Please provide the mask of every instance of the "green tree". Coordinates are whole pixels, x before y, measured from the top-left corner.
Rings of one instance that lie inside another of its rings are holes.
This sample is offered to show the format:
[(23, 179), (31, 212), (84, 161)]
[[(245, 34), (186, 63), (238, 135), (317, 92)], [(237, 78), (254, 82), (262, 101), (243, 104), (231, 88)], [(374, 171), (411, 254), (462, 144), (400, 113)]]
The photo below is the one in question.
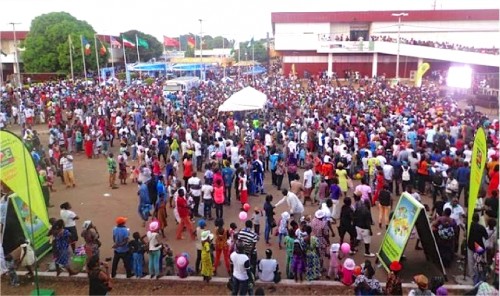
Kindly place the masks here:
[[(254, 57), (255, 61), (262, 63), (267, 63), (267, 57), (268, 57), (266, 40), (262, 39), (263, 40), (255, 40), (253, 46), (253, 53), (251, 44), (250, 47), (251, 41), (240, 42), (240, 57), (242, 61), (248, 60), (252, 60), (252, 52)], [(238, 54), (236, 50), (234, 53), (235, 57), (236, 61)]]
[[(91, 45), (91, 53), (85, 57), (86, 66), (88, 71), (97, 70), (97, 65), (95, 53), (94, 30), (91, 25), (84, 21), (80, 20), (65, 12), (55, 12), (37, 16), (31, 23), (30, 30), (24, 44), (26, 49), (22, 54), (23, 61), (26, 72), (57, 72), (69, 74), (70, 70), (69, 35), (73, 44), (73, 68), (76, 75), (83, 72), (81, 35), (85, 37)], [(99, 55), (99, 61), (101, 65), (105, 65), (108, 57), (107, 53), (103, 56)]]
[[(148, 44), (148, 48), (143, 47), (139, 45), (139, 53), (141, 62), (146, 62), (154, 58), (160, 57), (163, 53), (163, 45), (156, 38), (151, 35), (135, 30), (130, 30), (121, 34), (128, 40), (136, 44), (136, 36), (141, 39), (145, 40)], [(127, 63), (134, 62), (138, 61), (137, 52), (137, 48), (130, 48), (126, 47), (125, 50), (127, 57)]]

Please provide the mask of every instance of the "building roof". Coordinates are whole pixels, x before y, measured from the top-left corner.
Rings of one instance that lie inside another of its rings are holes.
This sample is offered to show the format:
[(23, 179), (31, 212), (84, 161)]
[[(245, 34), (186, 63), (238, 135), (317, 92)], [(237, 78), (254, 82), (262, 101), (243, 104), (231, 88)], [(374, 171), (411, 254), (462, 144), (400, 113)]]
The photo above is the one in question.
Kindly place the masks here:
[[(391, 13), (399, 13), (403, 11), (342, 11), (340, 12), (275, 12), (271, 14), (271, 20), (274, 28), (274, 23), (342, 23), (365, 22), (393, 22), (398, 20)], [(476, 10), (413, 10), (405, 11), (409, 15), (404, 17), (404, 22), (419, 21), (468, 21), (491, 20), (499, 20), (499, 9), (478, 9)]]
[[(14, 31), (0, 31), (0, 40), (14, 40)], [(29, 31), (16, 31), (16, 39), (18, 40), (22, 40), (26, 39), (26, 37)]]

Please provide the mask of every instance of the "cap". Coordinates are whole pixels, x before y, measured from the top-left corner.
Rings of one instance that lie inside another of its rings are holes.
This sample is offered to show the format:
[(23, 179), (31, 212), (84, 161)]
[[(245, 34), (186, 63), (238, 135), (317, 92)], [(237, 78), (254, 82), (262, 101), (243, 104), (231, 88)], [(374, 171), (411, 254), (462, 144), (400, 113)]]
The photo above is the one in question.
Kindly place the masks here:
[(88, 228), (91, 224), (92, 223), (91, 220), (87, 220), (83, 222), (82, 227), (84, 230), (87, 230)]
[(315, 216), (317, 219), (321, 219), (324, 218), (325, 214), (324, 211), (320, 210), (318, 210), (315, 212)]
[(212, 240), (214, 237), (212, 233), (208, 230), (204, 230), (201, 234), (200, 240), (203, 241), (204, 241), (208, 239)]
[(286, 211), (282, 213), (281, 216), (283, 219), (288, 220), (290, 218), (290, 214)]
[(338, 252), (340, 248), (340, 244), (338, 243), (333, 243), (332, 245), (331, 243), (330, 252), (334, 253)]
[(116, 220), (116, 224), (119, 225), (125, 224), (127, 220), (127, 218), (125, 217), (119, 216), (121, 217), (117, 217)]
[(206, 226), (206, 221), (204, 219), (200, 219), (198, 222), (198, 226), (202, 228)]
[(157, 221), (152, 221), (149, 225), (149, 231), (154, 232), (158, 231), (159, 229), (159, 222)]

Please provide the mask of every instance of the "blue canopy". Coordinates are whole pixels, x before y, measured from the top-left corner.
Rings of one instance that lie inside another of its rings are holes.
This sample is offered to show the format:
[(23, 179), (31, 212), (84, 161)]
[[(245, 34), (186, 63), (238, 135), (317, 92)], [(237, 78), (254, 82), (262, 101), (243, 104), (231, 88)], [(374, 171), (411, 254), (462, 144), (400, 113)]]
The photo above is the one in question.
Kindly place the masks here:
[(164, 72), (171, 71), (171, 66), (165, 63), (143, 63), (135, 65), (129, 70), (134, 71), (145, 71), (143, 72), (150, 71), (160, 71)]
[(242, 75), (246, 75), (261, 74), (266, 72), (266, 69), (264, 67), (260, 66), (255, 66), (250, 68), (249, 67), (249, 71), (243, 72)]
[(204, 64), (177, 64), (172, 67), (173, 72), (174, 71), (195, 71), (206, 70), (210, 67)]

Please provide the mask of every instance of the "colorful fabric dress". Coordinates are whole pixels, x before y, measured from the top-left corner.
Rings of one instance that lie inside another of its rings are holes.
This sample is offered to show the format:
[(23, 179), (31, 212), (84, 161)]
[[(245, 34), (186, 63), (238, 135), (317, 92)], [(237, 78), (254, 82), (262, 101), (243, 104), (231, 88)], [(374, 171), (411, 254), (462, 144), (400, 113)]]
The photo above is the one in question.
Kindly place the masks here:
[(202, 244), (201, 257), (201, 275), (205, 277), (212, 277), (213, 275), (213, 267), (210, 250), (210, 243), (208, 242), (203, 242)]
[(319, 246), (318, 244), (319, 250), (320, 258), (327, 254), (327, 250), (329, 243), (327, 239), (329, 235), (329, 229), (327, 226), (327, 222), (325, 219), (321, 220), (316, 218), (313, 218), (310, 225), (312, 229), (312, 233), (318, 240)]
[(341, 189), (342, 192), (347, 192), (348, 190), (348, 178), (347, 171), (344, 169), (337, 169), (336, 172), (336, 174), (338, 178), (339, 183), (338, 184)]
[(319, 279), (321, 275), (320, 259), (316, 250), (319, 246), (319, 242), (318, 238), (314, 236), (310, 236), (310, 241), (306, 245), (306, 280), (310, 281)]
[(293, 278), (293, 274), (291, 271), (291, 264), (293, 256), (294, 244), (294, 239), (291, 237), (287, 235), (284, 239), (284, 243), (286, 250), (286, 274), (288, 278)]
[(70, 237), (70, 233), (67, 229), (63, 229), (60, 233), (56, 235), (54, 244), (56, 249), (56, 258), (55, 263), (60, 265), (61, 266), (67, 266), (69, 262), (70, 256), (69, 245)]

